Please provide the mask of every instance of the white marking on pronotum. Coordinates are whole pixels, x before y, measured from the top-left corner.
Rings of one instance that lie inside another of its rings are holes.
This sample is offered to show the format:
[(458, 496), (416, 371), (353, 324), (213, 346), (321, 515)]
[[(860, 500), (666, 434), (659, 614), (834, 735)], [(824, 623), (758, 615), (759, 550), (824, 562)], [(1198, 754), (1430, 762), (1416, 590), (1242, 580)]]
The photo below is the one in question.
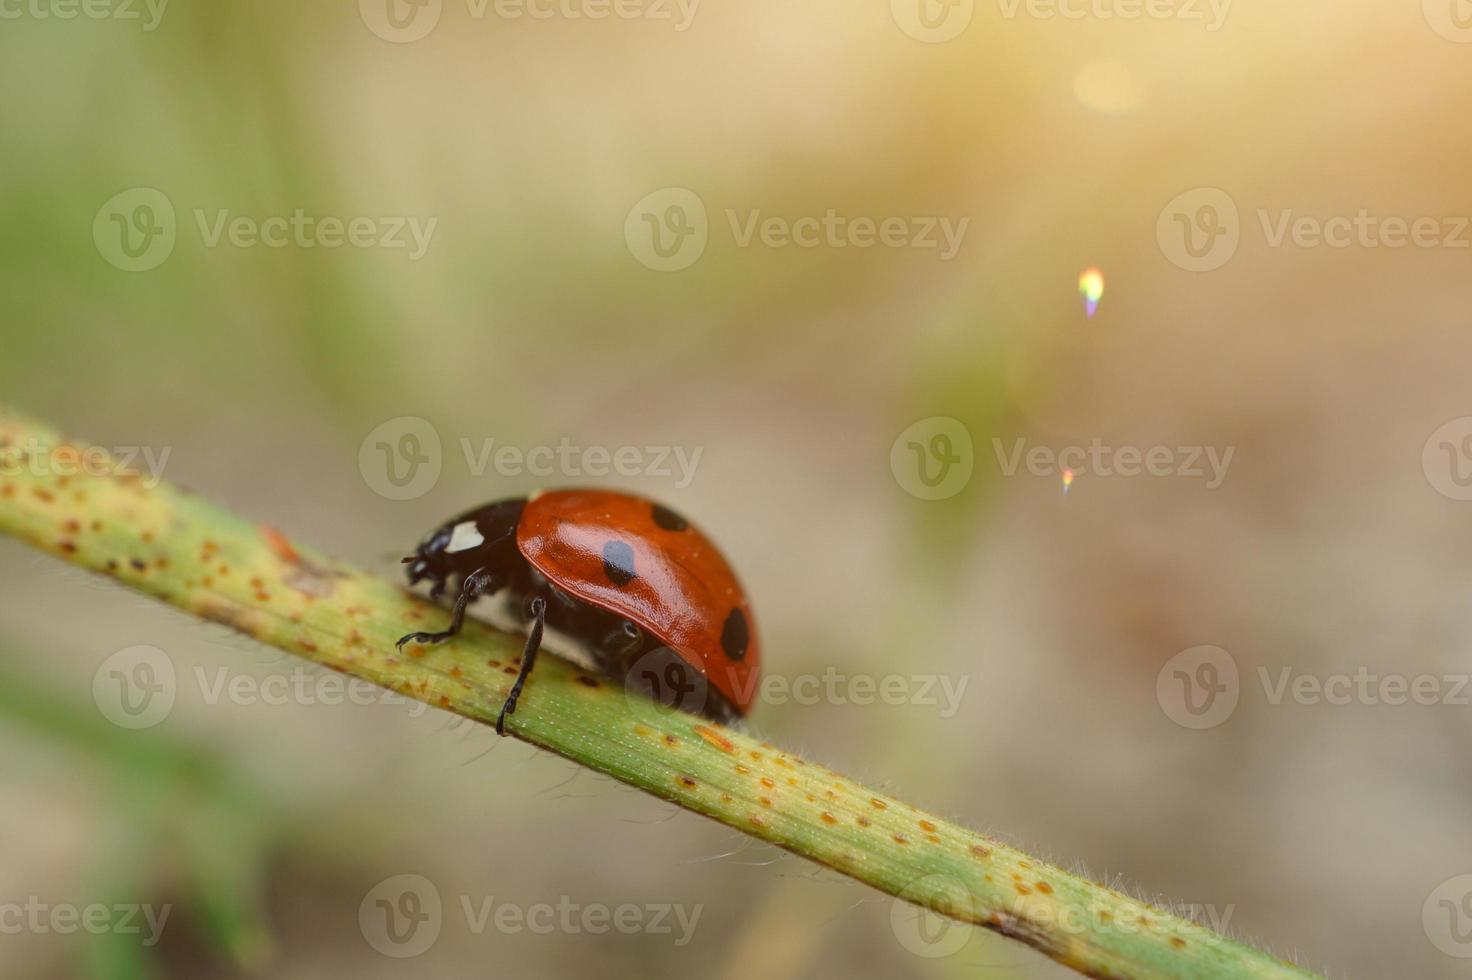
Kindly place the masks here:
[(453, 528), (451, 538), (446, 548), (446, 553), (455, 554), (476, 547), (484, 543), (484, 538), (474, 521), (466, 521), (458, 524)]

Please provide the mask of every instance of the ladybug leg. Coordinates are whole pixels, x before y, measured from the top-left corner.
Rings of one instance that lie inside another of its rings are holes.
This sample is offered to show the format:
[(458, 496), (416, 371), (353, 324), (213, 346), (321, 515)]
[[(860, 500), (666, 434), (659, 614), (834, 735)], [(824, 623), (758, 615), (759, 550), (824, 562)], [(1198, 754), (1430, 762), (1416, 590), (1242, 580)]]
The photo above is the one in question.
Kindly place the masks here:
[(519, 673), (497, 718), (496, 727), (498, 735), (505, 735), (505, 721), (508, 714), (514, 713), (517, 701), (527, 678), (534, 664), (541, 645), (545, 621), (546, 600), (539, 594), (530, 600), (529, 607), (532, 617), (532, 625), (525, 644)]
[(488, 591), (493, 591), (491, 574), (484, 567), (466, 577), (462, 584), (455, 603), (449, 628), (445, 631), (436, 633), (416, 632), (407, 634), (399, 639), (395, 645), (400, 649), (408, 643), (437, 643), (450, 638), (459, 633), (463, 625), (466, 608), (471, 601)]

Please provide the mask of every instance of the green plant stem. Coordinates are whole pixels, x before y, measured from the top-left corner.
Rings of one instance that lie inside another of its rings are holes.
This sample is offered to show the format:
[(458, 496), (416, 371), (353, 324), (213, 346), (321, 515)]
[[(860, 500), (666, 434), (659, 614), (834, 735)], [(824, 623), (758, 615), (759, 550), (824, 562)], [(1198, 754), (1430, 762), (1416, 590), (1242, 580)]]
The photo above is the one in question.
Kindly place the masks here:
[[(513, 736), (952, 919), (992, 929), (1088, 976), (1107, 978), (1304, 978), (1312, 974), (1180, 918), (869, 789), (786, 751), (703, 720), (632, 699), (619, 687), (556, 658), (543, 658), (507, 727)], [(492, 724), (513, 679), (523, 639), (473, 624), (444, 646), (394, 648), (404, 632), (442, 622), (446, 611), (381, 578), (340, 563), (167, 484), (152, 486), (85, 444), (65, 441), (52, 429), (0, 406), (0, 529), (34, 546), (266, 643), (482, 723)]]

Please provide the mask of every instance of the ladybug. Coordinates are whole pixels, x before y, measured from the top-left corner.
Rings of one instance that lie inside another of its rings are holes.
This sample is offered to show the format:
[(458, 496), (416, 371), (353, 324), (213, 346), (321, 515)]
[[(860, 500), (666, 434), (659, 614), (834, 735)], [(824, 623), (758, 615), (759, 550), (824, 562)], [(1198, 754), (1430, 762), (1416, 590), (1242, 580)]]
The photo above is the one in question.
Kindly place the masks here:
[(720, 722), (734, 721), (750, 712), (760, 670), (760, 646), (748, 598), (727, 561), (706, 536), (676, 512), (643, 497), (601, 489), (561, 489), (487, 504), (454, 518), (430, 533), (405, 562), (411, 587), (426, 579), (433, 583), (429, 597), (439, 599), (452, 581), (456, 594), (449, 628), (439, 633), (411, 632), (397, 644), (442, 642), (460, 632), (468, 605), (478, 598), (505, 592), (511, 611), (525, 621), (527, 637), (519, 672), (495, 725), (502, 736), (542, 644), (544, 628), (556, 629), (577, 643), (598, 671), (627, 683), (636, 672), (661, 684), (661, 693), (697, 691), (701, 696), (680, 698), (677, 706)]

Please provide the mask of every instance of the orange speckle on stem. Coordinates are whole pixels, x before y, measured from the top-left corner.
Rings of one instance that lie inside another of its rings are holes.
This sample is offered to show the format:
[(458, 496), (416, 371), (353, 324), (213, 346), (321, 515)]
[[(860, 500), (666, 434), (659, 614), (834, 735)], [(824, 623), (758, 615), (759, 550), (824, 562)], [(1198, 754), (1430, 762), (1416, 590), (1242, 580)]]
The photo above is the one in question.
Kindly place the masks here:
[(826, 824), (833, 825), (837, 823), (837, 818), (831, 812), (823, 811), (820, 815), (820, 819)]
[(698, 736), (708, 743), (727, 753), (732, 753), (736, 750), (734, 744), (717, 730), (702, 724), (696, 724), (692, 729)]
[(301, 558), (289, 540), (283, 533), (267, 524), (260, 524), (259, 530), (268, 548), (276, 557), (284, 562), (295, 565), (300, 564)]
[(921, 819), (918, 823), (919, 827), (924, 831), (928, 833), (935, 833), (938, 829), (936, 824), (926, 819)]
[(696, 788), (697, 784), (696, 780), (686, 775), (681, 775), (677, 777), (678, 784), (687, 789), (692, 789)]
[(877, 798), (871, 798), (870, 802), (873, 807), (880, 810), (886, 810), (887, 806), (883, 801)]
[(1039, 880), (1035, 885), (1038, 891), (1044, 894), (1052, 894), (1054, 890), (1052, 886), (1048, 882)]

